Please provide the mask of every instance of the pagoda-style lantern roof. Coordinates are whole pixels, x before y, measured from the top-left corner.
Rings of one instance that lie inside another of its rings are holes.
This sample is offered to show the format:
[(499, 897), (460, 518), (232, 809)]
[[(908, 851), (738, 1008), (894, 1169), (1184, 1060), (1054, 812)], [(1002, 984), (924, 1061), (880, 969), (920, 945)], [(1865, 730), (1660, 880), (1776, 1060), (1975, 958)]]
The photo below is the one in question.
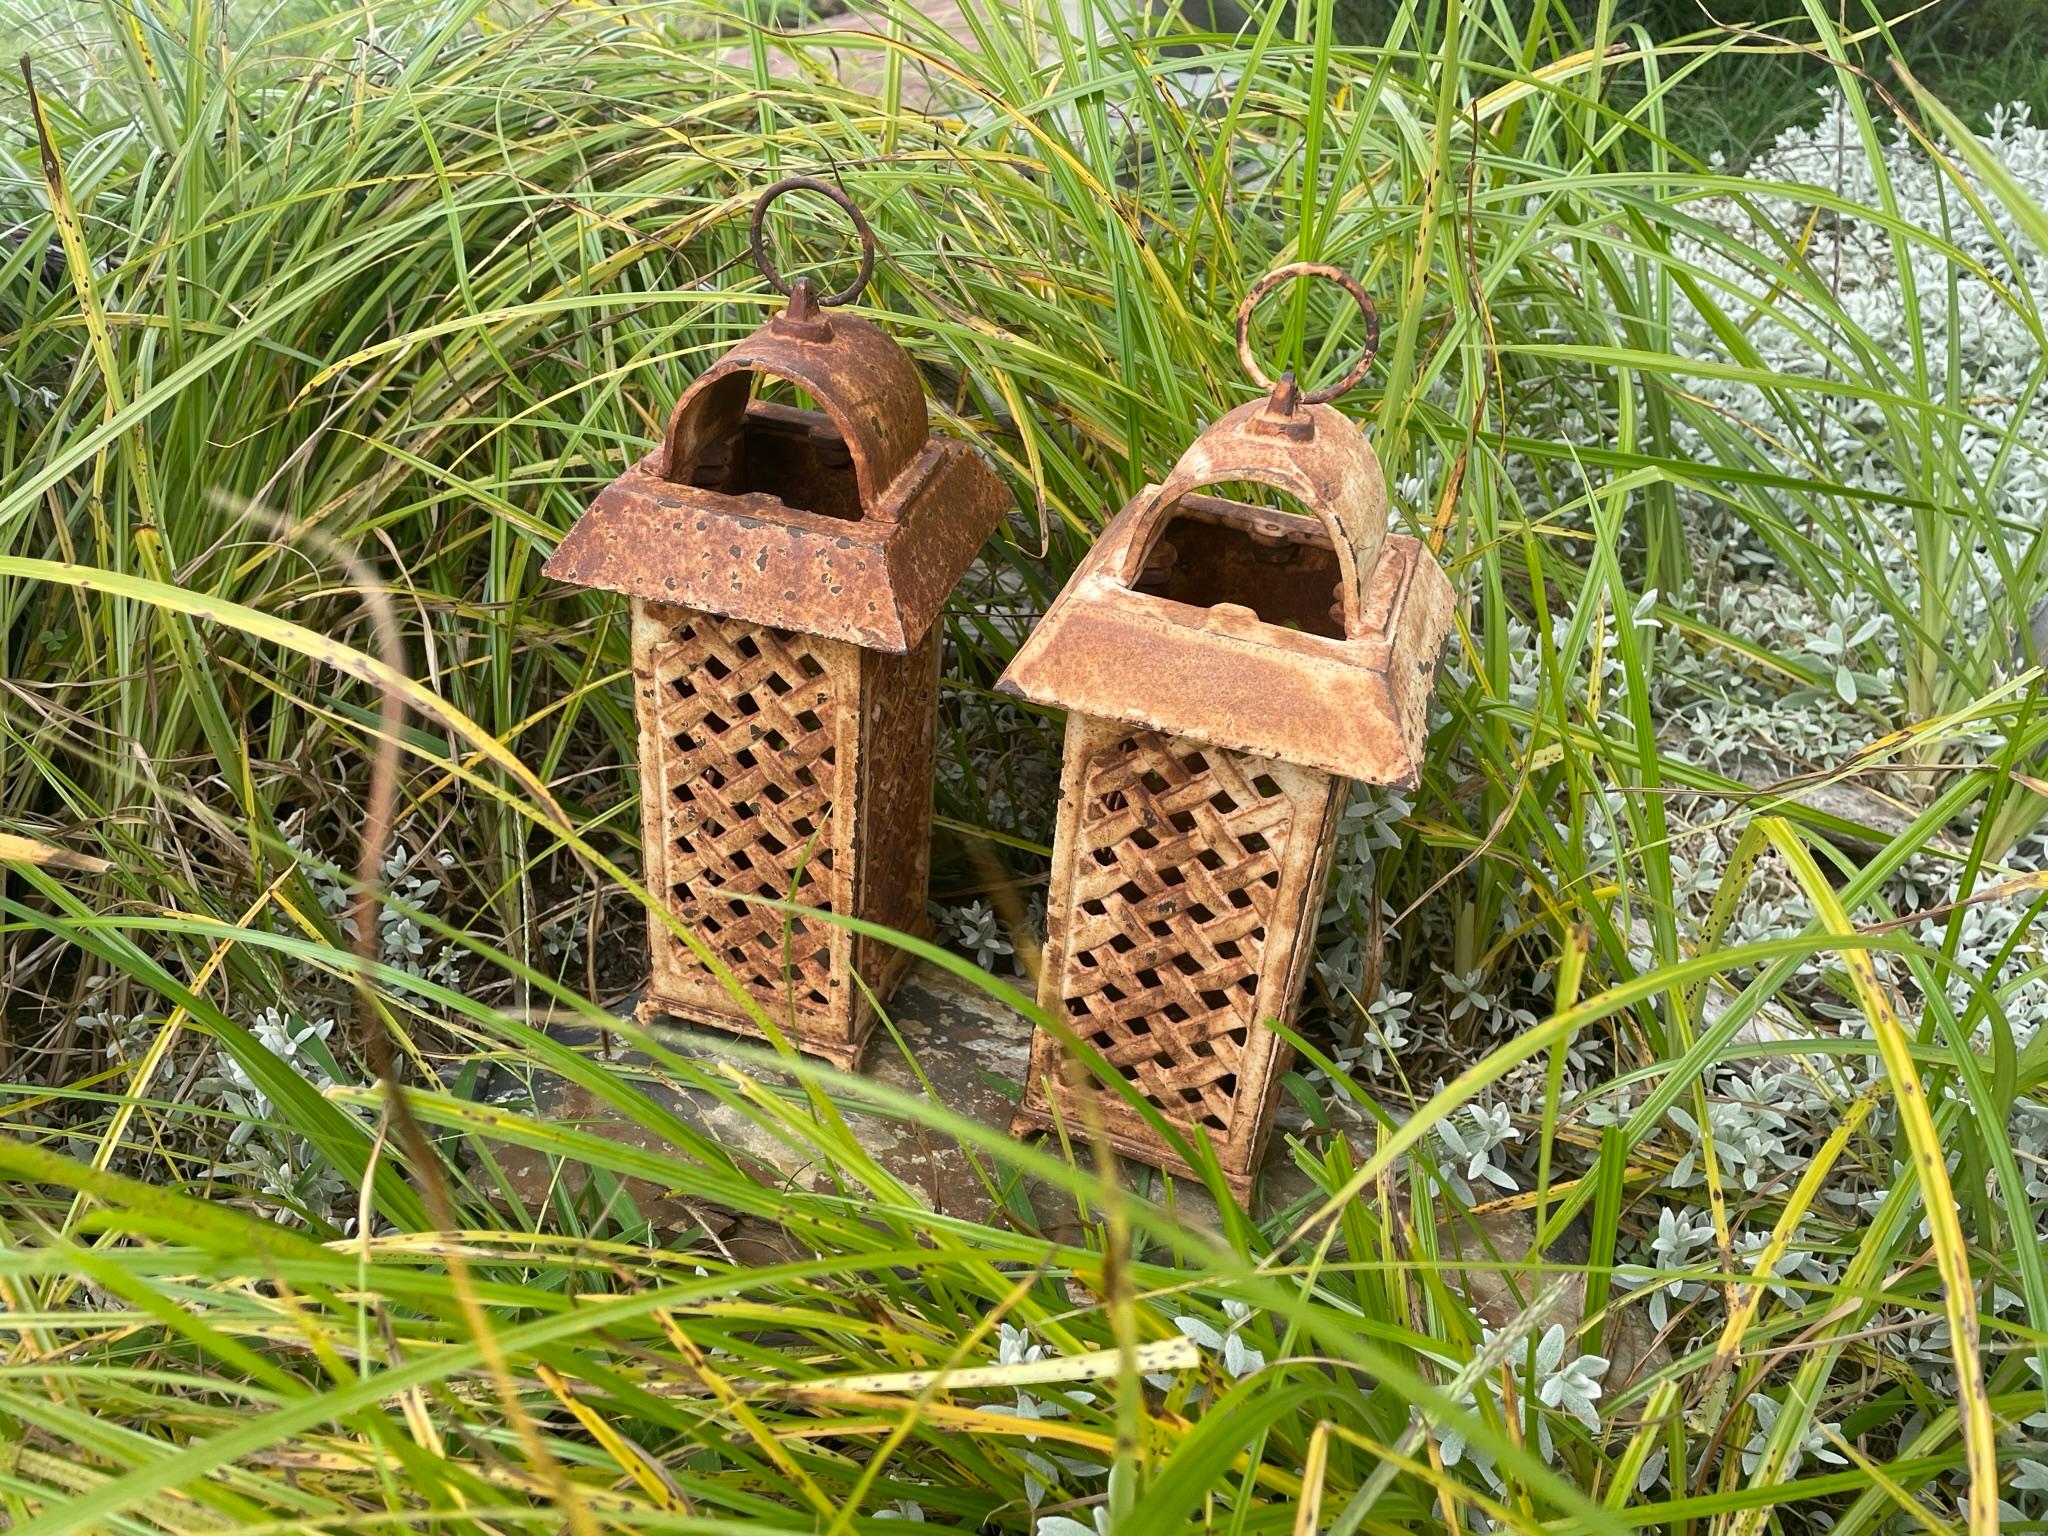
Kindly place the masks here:
[[(1420, 542), (1389, 530), (1382, 470), (1364, 434), (1334, 407), (1298, 393), (1289, 378), (1272, 387), (1270, 397), (1238, 406), (1200, 434), (1161, 484), (1145, 486), (1114, 518), (998, 683), (999, 689), (1038, 703), (1303, 765), (1369, 783), (1412, 786), (1417, 782), (1436, 665), (1455, 602), (1447, 577)], [(1247, 483), (1282, 492), (1312, 512), (1312, 517), (1200, 494), (1202, 488)]]
[[(602, 491), (545, 565), (550, 578), (850, 642), (899, 655), (915, 647), (1011, 501), (1005, 489), (967, 444), (931, 437), (924, 388), (909, 355), (874, 323), (822, 309), (845, 295), (816, 299), (799, 279), (786, 309), (743, 340), (692, 385), (674, 409), (663, 442)], [(752, 398), (763, 377), (787, 380), (818, 403), (816, 412)], [(861, 276), (846, 293), (859, 292), (873, 263), (868, 242)]]

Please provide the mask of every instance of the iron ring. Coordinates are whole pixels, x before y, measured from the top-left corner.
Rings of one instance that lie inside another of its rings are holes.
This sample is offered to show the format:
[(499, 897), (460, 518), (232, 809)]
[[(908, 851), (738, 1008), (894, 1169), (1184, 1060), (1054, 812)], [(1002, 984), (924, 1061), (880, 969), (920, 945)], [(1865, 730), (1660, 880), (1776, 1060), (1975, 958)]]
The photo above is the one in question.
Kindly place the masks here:
[(861, 243), (861, 265), (855, 279), (842, 290), (814, 299), (820, 307), (845, 305), (859, 296), (872, 278), (875, 261), (875, 237), (860, 209), (844, 191), (821, 180), (799, 176), (777, 181), (762, 192), (754, 205), (750, 223), (750, 249), (754, 262), (765, 279), (777, 291), (787, 296), (792, 292), (777, 267), (764, 238), (766, 212), (777, 199), (790, 192), (799, 190), (812, 191), (831, 201), (848, 215)]
[(1264, 390), (1276, 387), (1254, 359), (1250, 343), (1251, 318), (1257, 305), (1273, 289), (1295, 278), (1320, 277), (1344, 289), (1354, 299), (1365, 319), (1367, 331), (1364, 347), (1355, 363), (1336, 383), (1299, 396), (1304, 404), (1328, 403), (1348, 392), (1363, 380), (1376, 354), (1381, 328), (1376, 307), (1358, 280), (1333, 264), (1297, 262), (1275, 269), (1258, 280), (1245, 295), (1239, 306), (1236, 321), (1237, 355), (1246, 374)]

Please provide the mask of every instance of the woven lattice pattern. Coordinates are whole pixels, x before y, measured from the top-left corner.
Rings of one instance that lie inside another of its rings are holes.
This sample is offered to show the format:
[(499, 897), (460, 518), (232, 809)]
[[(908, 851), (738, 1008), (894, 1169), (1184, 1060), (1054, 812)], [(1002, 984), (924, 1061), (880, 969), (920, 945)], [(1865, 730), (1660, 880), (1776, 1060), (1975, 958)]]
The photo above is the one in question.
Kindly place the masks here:
[(811, 637), (692, 611), (653, 657), (657, 721), (664, 740), (670, 833), (664, 880), (677, 913), (765, 1005), (785, 1016), (792, 996), (799, 1013), (824, 1010), (829, 1003), (829, 929), (798, 919), (791, 932), (785, 913), (735, 899), (730, 893), (751, 893), (832, 911), (837, 893), (831, 817), (839, 787), (835, 680)]
[(1257, 759), (1137, 730), (1094, 752), (1084, 771), (1075, 837), (1072, 902), (1061, 998), (1074, 1028), (1132, 1081), (1170, 1121), (1222, 1133), (1229, 1127), (1247, 1043), (1255, 1026), (1263, 950), (1281, 881), (1282, 861), (1296, 808)]

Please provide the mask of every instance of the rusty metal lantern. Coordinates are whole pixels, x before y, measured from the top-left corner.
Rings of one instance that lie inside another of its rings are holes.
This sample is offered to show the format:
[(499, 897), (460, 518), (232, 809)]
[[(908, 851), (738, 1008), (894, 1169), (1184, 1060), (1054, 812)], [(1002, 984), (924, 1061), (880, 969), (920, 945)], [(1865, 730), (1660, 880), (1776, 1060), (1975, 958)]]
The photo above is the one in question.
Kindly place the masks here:
[[(925, 930), (941, 611), (954, 586), (1011, 503), (1002, 483), (969, 446), (931, 436), (923, 386), (909, 354), (872, 322), (824, 311), (857, 298), (873, 272), (874, 238), (859, 210), (836, 188), (795, 177), (764, 190), (752, 213), (756, 264), (789, 304), (697, 379), (676, 407), (662, 444), (603, 490), (545, 566), (550, 577), (631, 597), (646, 881), (796, 1046), (846, 1068), (856, 1064), (874, 1020), (868, 994), (884, 1000), (908, 961), (896, 946), (746, 899), (770, 897), (915, 933)], [(807, 279), (784, 285), (762, 237), (769, 204), (798, 187), (825, 195), (848, 213), (863, 245), (860, 273), (847, 289), (817, 297)], [(649, 924), (654, 959), (642, 1017), (675, 1016), (741, 1033), (760, 1033), (749, 1010), (656, 913)], [(817, 410), (755, 398), (759, 380), (782, 379), (809, 395)]]
[[(1364, 377), (1378, 333), (1372, 304), (1356, 281), (1334, 268), (1299, 263), (1270, 273), (1247, 294), (1238, 314), (1238, 354), (1267, 397), (1232, 410), (1198, 436), (1162, 484), (1144, 487), (1112, 521), (998, 683), (1000, 690), (1068, 711), (1039, 1003), (1112, 1066), (1181, 1134), (1206, 1134), (1231, 1185), (1248, 1191), (1291, 1053), (1270, 1024), (1291, 1018), (1309, 964), (1347, 783), (1416, 784), (1434, 675), (1452, 620), (1453, 590), (1424, 544), (1388, 529), (1382, 468), (1362, 431), (1328, 403)], [(1305, 275), (1337, 281), (1360, 305), (1371, 333), (1361, 358), (1338, 384), (1313, 394), (1263, 376), (1249, 350), (1252, 309), (1275, 285)], [(1017, 1132), (1098, 1122), (1118, 1151), (1162, 1167), (1190, 1171), (1148, 1121), (1065, 1063), (1057, 1037), (1036, 1030)], [(1286, 493), (1314, 516), (1300, 516), (1200, 492), (1243, 482)]]

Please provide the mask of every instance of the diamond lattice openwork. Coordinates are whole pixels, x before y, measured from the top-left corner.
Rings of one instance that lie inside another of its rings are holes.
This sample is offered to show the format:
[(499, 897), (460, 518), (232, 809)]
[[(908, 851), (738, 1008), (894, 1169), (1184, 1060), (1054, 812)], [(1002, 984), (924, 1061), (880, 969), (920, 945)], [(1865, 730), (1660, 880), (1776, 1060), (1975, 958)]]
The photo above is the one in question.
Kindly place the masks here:
[[(839, 791), (836, 678), (813, 637), (691, 611), (653, 657), (655, 704), (669, 806), (666, 869), (660, 873), (677, 912), (773, 1015), (825, 1011), (830, 1003), (830, 929), (734, 896), (757, 895), (830, 911), (841, 906), (832, 815)], [(697, 965), (685, 947), (675, 944), (681, 964)]]
[(1133, 732), (1094, 752), (1083, 773), (1062, 1000), (1076, 1032), (1119, 1068), (1170, 1121), (1223, 1133), (1228, 1128), (1250, 1032), (1256, 1027), (1262, 957), (1296, 807), (1256, 760), (1146, 732)]

